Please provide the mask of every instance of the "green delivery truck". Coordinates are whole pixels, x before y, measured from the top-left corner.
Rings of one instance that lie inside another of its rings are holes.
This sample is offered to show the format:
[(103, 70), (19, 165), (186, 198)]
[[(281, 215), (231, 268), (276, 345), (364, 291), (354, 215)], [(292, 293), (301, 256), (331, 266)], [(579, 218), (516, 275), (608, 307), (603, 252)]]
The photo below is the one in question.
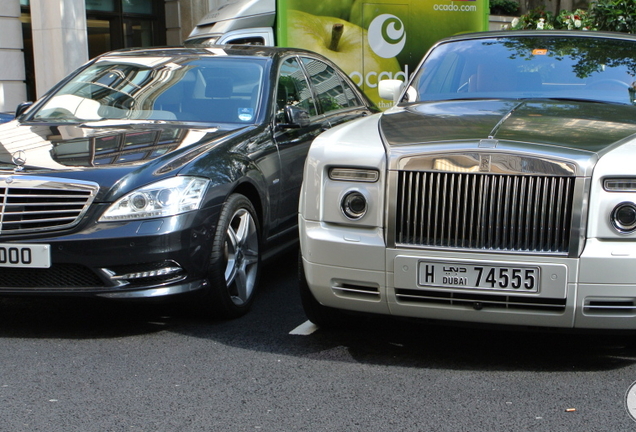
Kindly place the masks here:
[(382, 110), (392, 106), (392, 101), (380, 98), (377, 91), (378, 81), (384, 79), (407, 79), (428, 49), (440, 38), (464, 32), (484, 31), (488, 29), (488, 0), (231, 0), (208, 13), (191, 33), (185, 44), (259, 44), (303, 48), (320, 53), (338, 64)]

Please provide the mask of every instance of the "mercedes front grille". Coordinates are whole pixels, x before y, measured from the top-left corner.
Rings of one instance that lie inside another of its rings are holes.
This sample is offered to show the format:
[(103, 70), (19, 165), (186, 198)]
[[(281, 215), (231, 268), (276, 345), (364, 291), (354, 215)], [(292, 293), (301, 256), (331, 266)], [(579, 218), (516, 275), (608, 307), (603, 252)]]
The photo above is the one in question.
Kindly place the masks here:
[(64, 229), (77, 224), (92, 202), (98, 189), (98, 185), (87, 182), (80, 182), (76, 180), (51, 179), (43, 177), (27, 176), (12, 176), (8, 177), (0, 177), (0, 234), (17, 234)]

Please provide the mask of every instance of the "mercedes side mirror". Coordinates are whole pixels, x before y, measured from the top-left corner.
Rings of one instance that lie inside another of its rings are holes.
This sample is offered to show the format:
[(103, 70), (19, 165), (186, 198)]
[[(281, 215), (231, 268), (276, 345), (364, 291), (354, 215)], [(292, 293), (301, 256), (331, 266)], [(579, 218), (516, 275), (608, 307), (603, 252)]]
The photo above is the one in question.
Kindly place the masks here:
[(284, 111), (285, 123), (279, 124), (278, 125), (279, 128), (301, 128), (306, 127), (310, 125), (310, 117), (308, 111), (296, 106), (286, 105)]
[(33, 102), (28, 101), (30, 102), (23, 102), (18, 105), (15, 112), (15, 117), (17, 118), (19, 117), (27, 111), (33, 104)]

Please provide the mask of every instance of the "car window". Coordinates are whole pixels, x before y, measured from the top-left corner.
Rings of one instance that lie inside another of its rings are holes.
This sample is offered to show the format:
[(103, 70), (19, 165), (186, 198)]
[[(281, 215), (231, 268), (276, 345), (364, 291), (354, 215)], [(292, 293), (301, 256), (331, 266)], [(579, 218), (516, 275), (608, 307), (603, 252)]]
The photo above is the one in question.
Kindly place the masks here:
[(342, 80), (342, 85), (344, 90), (344, 94), (348, 102), (348, 106), (351, 107), (355, 107), (362, 106), (363, 104), (357, 94), (352, 88), (346, 81)]
[(281, 64), (277, 86), (276, 109), (276, 120), (281, 123), (285, 123), (284, 113), (284, 109), (286, 105), (296, 106), (307, 111), (310, 116), (315, 116), (317, 112), (313, 99), (313, 95), (304, 73), (296, 57), (292, 57), (287, 59)]
[(210, 57), (196, 58), (162, 58), (158, 59), (137, 57), (132, 58), (112, 56), (103, 58), (82, 71), (55, 93), (34, 115), (33, 120), (51, 120), (72, 122), (111, 119), (138, 119), (204, 122), (253, 123), (256, 119), (264, 66), (262, 61)]
[(632, 42), (607, 39), (601, 44), (598, 40), (587, 38), (533, 37), (529, 36), (521, 38), (499, 38), (470, 40), (457, 43), (442, 44), (433, 50), (411, 84), (417, 93), (417, 100), (434, 100), (480, 98), (560, 98), (592, 100), (629, 104), (634, 104), (634, 89), (636, 85), (636, 61), (634, 60)]
[(308, 72), (312, 84), (317, 93), (318, 100), (323, 111), (327, 112), (361, 105), (354, 91), (347, 85), (343, 82), (337, 72), (330, 66), (319, 60), (303, 56), (302, 60), (305, 67)]

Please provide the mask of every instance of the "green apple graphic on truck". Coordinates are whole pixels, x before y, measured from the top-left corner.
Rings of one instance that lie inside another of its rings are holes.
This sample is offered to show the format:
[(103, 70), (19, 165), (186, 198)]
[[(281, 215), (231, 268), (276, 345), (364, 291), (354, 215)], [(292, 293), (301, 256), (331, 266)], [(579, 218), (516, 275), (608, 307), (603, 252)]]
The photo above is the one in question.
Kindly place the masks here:
[(349, 21), (369, 30), (369, 35), (374, 34), (370, 26), (380, 14), (393, 14), (400, 18), (405, 25), (408, 37), (403, 48), (396, 56), (403, 70), (411, 71), (415, 69), (428, 49), (439, 39), (461, 33), (488, 30), (488, 2), (480, 0), (417, 0), (413, 1), (385, 0), (354, 0), (351, 11)]
[(389, 108), (392, 103), (379, 97), (377, 90), (378, 81), (391, 78), (407, 80), (410, 72), (415, 69), (425, 52), (440, 38), (467, 31), (478, 31), (487, 29), (487, 2), (479, 0), (277, 0), (277, 32), (279, 45), (304, 48), (323, 54), (340, 66), (381, 109)]
[(348, 21), (350, 20), (350, 16), (354, 0), (312, 0), (308, 1), (304, 0), (286, 0), (286, 5), (288, 9), (297, 10), (317, 16), (327, 16), (336, 17)]
[[(394, 55), (381, 56), (377, 54), (366, 41), (368, 37), (367, 31), (356, 25), (338, 18), (326, 16), (317, 16), (296, 10), (289, 10), (287, 16), (287, 37), (298, 47), (304, 48), (321, 54), (331, 59), (342, 68), (367, 95), (377, 105), (381, 108), (387, 108), (386, 103), (377, 93), (377, 83), (379, 79), (388, 78), (399, 78), (400, 66)], [(362, 46), (362, 55), (359, 54)]]

